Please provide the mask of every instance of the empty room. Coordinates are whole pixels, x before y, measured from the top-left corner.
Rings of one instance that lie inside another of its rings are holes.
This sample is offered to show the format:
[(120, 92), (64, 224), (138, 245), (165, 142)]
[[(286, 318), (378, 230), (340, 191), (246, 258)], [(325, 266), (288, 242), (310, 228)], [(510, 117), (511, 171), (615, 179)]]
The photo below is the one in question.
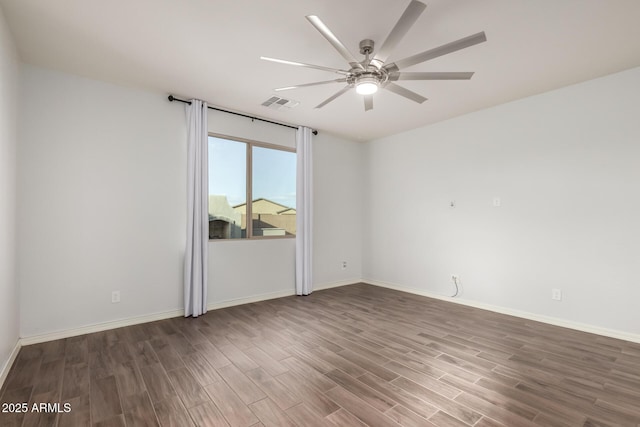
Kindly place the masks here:
[(540, 1), (448, 0), (163, 0), (0, 0), (0, 427), (18, 426), (256, 426), (478, 426), (640, 426), (640, 3), (636, 0), (544, 0)]

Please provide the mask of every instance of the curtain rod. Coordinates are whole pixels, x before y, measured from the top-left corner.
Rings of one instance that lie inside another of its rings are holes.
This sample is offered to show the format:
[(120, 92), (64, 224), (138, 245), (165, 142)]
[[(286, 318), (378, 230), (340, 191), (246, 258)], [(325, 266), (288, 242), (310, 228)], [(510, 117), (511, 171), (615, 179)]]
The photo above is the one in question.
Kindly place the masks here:
[[(296, 126), (286, 124), (248, 115), (227, 110), (215, 107), (209, 106), (207, 107), (210, 109), (227, 113), (260, 121), (290, 128), (297, 129)], [(184, 100), (177, 98), (170, 94), (167, 99), (171, 102), (175, 101), (185, 103), (190, 105), (191, 103), (190, 101)], [(312, 134), (317, 135), (319, 131), (312, 129)]]

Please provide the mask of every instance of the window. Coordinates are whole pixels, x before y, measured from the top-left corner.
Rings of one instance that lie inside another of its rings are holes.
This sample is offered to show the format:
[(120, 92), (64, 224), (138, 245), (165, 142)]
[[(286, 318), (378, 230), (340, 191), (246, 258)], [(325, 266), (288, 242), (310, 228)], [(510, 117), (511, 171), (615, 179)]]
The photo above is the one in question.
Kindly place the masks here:
[(209, 239), (233, 239), (279, 237), (293, 237), (296, 233), (296, 155), (293, 149), (250, 141), (233, 139), (221, 136), (209, 136)]

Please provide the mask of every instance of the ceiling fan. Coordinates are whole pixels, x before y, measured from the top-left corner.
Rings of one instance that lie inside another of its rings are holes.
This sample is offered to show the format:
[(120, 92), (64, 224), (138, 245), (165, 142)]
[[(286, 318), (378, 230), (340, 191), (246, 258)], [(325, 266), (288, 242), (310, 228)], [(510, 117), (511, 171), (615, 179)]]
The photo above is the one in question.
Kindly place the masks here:
[(386, 62), (392, 51), (417, 20), (427, 6), (416, 0), (412, 0), (378, 51), (374, 52), (374, 41), (366, 39), (359, 43), (360, 53), (366, 57), (359, 62), (344, 45), (318, 17), (313, 15), (306, 16), (307, 20), (320, 32), (348, 63), (350, 68), (345, 70), (261, 56), (262, 60), (303, 67), (311, 68), (341, 74), (340, 78), (331, 80), (278, 88), (273, 90), (280, 91), (334, 83), (346, 83), (346, 86), (319, 104), (314, 108), (321, 108), (345, 93), (355, 87), (357, 93), (364, 95), (365, 111), (373, 109), (373, 94), (382, 88), (419, 103), (423, 103), (426, 98), (395, 83), (400, 80), (469, 80), (474, 72), (401, 72), (400, 70), (486, 41), (486, 34), (482, 32), (466, 37), (394, 62)]

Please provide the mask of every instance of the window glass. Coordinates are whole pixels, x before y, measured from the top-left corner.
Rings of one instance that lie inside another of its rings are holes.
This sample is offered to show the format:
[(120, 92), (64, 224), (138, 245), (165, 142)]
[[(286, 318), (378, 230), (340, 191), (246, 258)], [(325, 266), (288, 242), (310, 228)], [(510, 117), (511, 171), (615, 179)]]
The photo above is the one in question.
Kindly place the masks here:
[(243, 220), (244, 206), (246, 206), (247, 188), (247, 143), (213, 137), (209, 137), (209, 239), (235, 239), (247, 237), (246, 224)]
[(296, 236), (296, 155), (292, 152), (262, 147), (254, 146), (252, 154), (252, 214), (253, 236)]
[[(296, 153), (288, 149), (268, 146), (259, 143), (238, 141), (221, 137), (209, 136), (209, 239), (230, 239), (280, 237), (293, 237), (296, 233)], [(248, 207), (247, 200), (253, 200)]]

